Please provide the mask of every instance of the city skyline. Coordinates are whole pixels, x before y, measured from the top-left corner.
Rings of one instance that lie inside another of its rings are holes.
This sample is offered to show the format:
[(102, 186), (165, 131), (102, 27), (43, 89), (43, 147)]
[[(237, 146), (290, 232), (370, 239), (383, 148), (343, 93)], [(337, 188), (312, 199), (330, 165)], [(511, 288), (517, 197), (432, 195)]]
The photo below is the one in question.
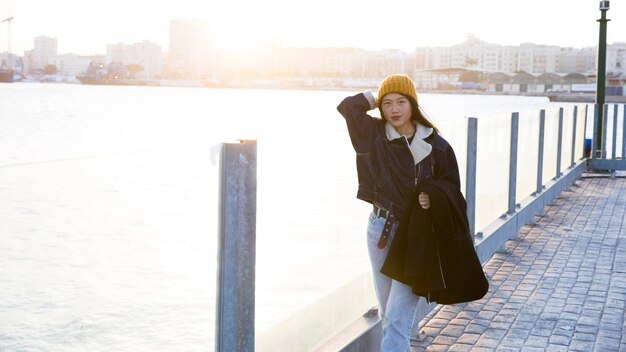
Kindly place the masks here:
[[(256, 47), (266, 42), (280, 40), (284, 47), (352, 47), (370, 50), (397, 49), (411, 53), (415, 47), (450, 46), (464, 42), (469, 32), (489, 43), (505, 45), (519, 45), (523, 43), (581, 48), (597, 45), (598, 35), (599, 2), (592, 0), (557, 0), (551, 1), (529, 0), (507, 4), (488, 0), (435, 2), (394, 1), (390, 2), (352, 1), (333, 2), (322, 0), (309, 4), (298, 4), (281, 0), (269, 0), (263, 3), (246, 0), (236, 0), (227, 2), (178, 0), (176, 6), (156, 5), (152, 2), (111, 0), (101, 9), (88, 2), (25, 0), (4, 0), (0, 12), (0, 18), (14, 17), (11, 26), (11, 52), (21, 56), (25, 50), (32, 50), (34, 37), (45, 36), (58, 38), (58, 52), (90, 55), (106, 53), (106, 44), (140, 42), (146, 40), (159, 44), (164, 52), (168, 50), (169, 20), (181, 18), (202, 18), (211, 22), (215, 41), (219, 47), (247, 48)], [(608, 43), (626, 42), (626, 4), (622, 1), (613, 1), (608, 12)], [(8, 50), (8, 26), (6, 22), (0, 25), (0, 53)]]

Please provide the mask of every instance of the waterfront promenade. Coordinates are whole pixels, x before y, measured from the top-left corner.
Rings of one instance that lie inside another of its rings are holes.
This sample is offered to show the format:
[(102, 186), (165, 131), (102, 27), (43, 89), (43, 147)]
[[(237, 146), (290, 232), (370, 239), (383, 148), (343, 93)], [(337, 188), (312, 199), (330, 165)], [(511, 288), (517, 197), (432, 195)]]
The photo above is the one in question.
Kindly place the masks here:
[(618, 172), (618, 177), (613, 179), (601, 175), (585, 174), (544, 210), (544, 215), (536, 216), (534, 223), (523, 226), (515, 238), (508, 241), (502, 250), (494, 254), (484, 267), (490, 282), (490, 290), (482, 300), (453, 306), (439, 306), (422, 321), (420, 339), (412, 343), (412, 351), (626, 351), (626, 322), (626, 225), (624, 219), (626, 212), (626, 178)]

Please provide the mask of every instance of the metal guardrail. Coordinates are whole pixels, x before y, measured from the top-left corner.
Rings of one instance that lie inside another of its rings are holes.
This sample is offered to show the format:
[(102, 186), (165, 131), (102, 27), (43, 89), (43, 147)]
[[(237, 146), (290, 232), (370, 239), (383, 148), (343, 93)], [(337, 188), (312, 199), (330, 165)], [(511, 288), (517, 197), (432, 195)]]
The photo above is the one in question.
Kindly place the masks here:
[[(475, 247), (480, 260), (484, 263), (510, 239), (515, 236), (518, 230), (527, 223), (532, 221), (535, 215), (542, 213), (545, 206), (550, 203), (585, 171), (587, 162), (582, 149), (577, 152), (576, 147), (581, 137), (577, 138), (578, 120), (583, 118), (576, 106), (572, 111), (571, 146), (571, 156), (567, 170), (562, 170), (564, 108), (559, 109), (557, 139), (556, 168), (550, 181), (544, 183), (544, 171), (546, 110), (540, 110), (538, 118), (539, 120), (537, 154), (536, 190), (525, 199), (517, 199), (519, 123), (519, 113), (515, 112), (511, 114), (510, 146), (509, 153), (509, 176), (507, 212), (479, 231), (475, 233), (477, 148), (478, 142), (478, 119), (473, 117), (467, 118), (466, 192), (467, 208), (471, 232), (474, 236)], [(315, 352), (329, 352), (338, 350), (345, 352), (378, 351), (381, 326), (380, 319), (372, 321), (371, 317), (364, 316), (356, 320), (354, 324), (317, 348)], [(425, 300), (420, 300), (416, 321), (422, 320), (435, 306), (426, 304)], [(364, 329), (355, 334), (353, 326), (364, 326)], [(585, 109), (583, 126), (586, 126), (587, 110)]]
[[(543, 212), (543, 208), (579, 177), (586, 168), (606, 170), (626, 170), (626, 134), (623, 130), (626, 125), (626, 104), (623, 112), (621, 157), (616, 158), (618, 105), (614, 105), (613, 112), (611, 159), (607, 158), (606, 139), (602, 144), (602, 150), (592, 152), (593, 157), (588, 161), (583, 150), (577, 150), (577, 145), (584, 145), (577, 134), (580, 121), (586, 126), (589, 106), (582, 112), (576, 106), (573, 111), (571, 131), (564, 132), (564, 108), (559, 108), (557, 140), (556, 165), (553, 178), (548, 182), (544, 182), (544, 169), (546, 137), (546, 110), (541, 110), (538, 115), (539, 122), (538, 131), (536, 189), (526, 199), (518, 199), (519, 112), (511, 113), (511, 123), (508, 174), (508, 199), (506, 213), (476, 233), (476, 183), (478, 148), (478, 119), (473, 117), (467, 118), (467, 141), (465, 193), (470, 228), (479, 257), (483, 263), (508, 240), (513, 237), (522, 226), (531, 221), (536, 214)], [(220, 217), (220, 242), (216, 342), (216, 351), (254, 351), (254, 280), (256, 201), (256, 142), (248, 141), (237, 144), (224, 144), (220, 163), (222, 169)], [(336, 338), (321, 344), (315, 351), (375, 351), (380, 335), (380, 319), (364, 316), (348, 327), (349, 335), (338, 333), (340, 341)], [(564, 148), (571, 150), (568, 170), (562, 170), (562, 159)], [(418, 307), (422, 319), (435, 305)], [(571, 132), (571, 147), (563, 146), (563, 135)], [(607, 134), (607, 123), (603, 123), (603, 136)], [(604, 109), (603, 120), (607, 120), (608, 109)], [(594, 136), (598, 119), (594, 119)], [(595, 106), (595, 118), (599, 107)]]

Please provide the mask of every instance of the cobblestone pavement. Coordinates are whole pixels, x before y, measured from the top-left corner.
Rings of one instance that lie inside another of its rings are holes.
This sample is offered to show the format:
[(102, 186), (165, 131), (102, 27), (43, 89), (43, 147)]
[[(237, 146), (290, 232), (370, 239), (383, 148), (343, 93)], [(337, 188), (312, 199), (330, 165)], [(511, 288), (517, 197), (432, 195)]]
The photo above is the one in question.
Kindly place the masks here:
[(546, 207), (544, 215), (535, 217), (535, 223), (521, 227), (518, 237), (507, 242), (503, 250), (494, 254), (484, 267), (490, 283), (490, 291), (482, 300), (459, 305), (439, 306), (422, 321), (421, 341), (413, 343), (412, 351), (626, 351), (626, 226), (624, 222), (626, 198), (626, 178), (589, 178), (580, 178), (552, 204)]

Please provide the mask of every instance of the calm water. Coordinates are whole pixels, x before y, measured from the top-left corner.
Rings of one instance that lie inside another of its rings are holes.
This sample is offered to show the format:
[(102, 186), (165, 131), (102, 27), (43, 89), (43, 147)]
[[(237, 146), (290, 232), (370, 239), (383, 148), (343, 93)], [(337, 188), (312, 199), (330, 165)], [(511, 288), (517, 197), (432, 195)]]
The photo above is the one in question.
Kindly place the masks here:
[[(356, 178), (353, 153), (344, 124), (335, 107), (348, 92), (318, 91), (235, 90), (151, 87), (108, 87), (19, 83), (0, 86), (0, 298), (0, 351), (205, 351), (213, 349), (216, 254), (218, 168), (212, 151), (217, 143), (243, 138), (259, 139), (258, 173), (257, 330), (263, 331), (369, 269), (363, 238), (368, 207), (356, 199)], [(554, 107), (542, 98), (444, 95), (423, 95), (419, 99), (434, 121)]]

